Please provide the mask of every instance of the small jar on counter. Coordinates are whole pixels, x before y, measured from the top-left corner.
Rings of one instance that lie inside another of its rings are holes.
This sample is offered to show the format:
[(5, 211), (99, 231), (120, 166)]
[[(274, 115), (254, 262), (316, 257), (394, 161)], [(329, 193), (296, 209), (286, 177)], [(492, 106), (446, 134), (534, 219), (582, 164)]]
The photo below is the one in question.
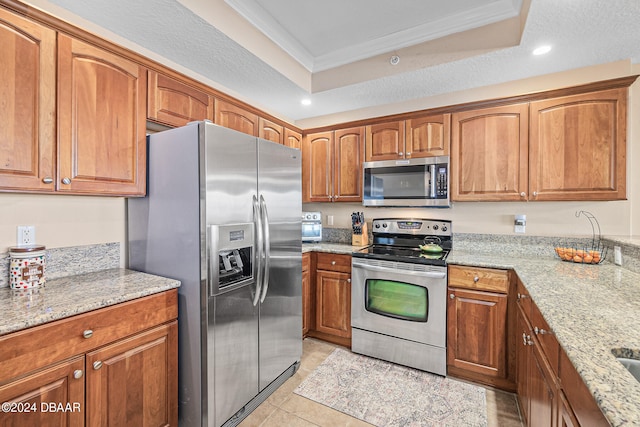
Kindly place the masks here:
[(10, 276), (9, 280), (11, 288), (17, 290), (31, 289), (44, 285), (45, 281), (45, 261), (46, 255), (45, 250), (45, 246), (34, 245), (24, 246), (10, 247), (10, 267), (9, 272)]

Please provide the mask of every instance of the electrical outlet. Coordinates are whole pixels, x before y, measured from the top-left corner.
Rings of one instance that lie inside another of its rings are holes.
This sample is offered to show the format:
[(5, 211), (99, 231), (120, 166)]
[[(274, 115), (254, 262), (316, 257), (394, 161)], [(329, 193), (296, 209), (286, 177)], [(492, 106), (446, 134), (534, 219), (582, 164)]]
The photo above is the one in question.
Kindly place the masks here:
[(334, 225), (334, 216), (332, 215), (327, 215), (327, 225), (330, 226)]
[(18, 246), (31, 245), (35, 244), (35, 226), (17, 226), (17, 242)]
[(621, 266), (622, 264), (622, 260), (621, 247), (617, 246), (614, 246), (614, 263), (617, 265)]

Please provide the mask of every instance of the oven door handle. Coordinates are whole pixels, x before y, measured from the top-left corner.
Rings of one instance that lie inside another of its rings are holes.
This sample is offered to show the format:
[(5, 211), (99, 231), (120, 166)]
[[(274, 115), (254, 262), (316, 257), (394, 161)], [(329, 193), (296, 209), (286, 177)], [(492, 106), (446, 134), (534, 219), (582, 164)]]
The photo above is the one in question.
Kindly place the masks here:
[(446, 278), (446, 272), (419, 271), (403, 270), (396, 270), (390, 269), (386, 267), (381, 267), (363, 264), (360, 264), (353, 260), (352, 265), (353, 268), (359, 268), (365, 270), (381, 272), (388, 273), (396, 273), (405, 274), (423, 277), (428, 278), (438, 279), (442, 279)]

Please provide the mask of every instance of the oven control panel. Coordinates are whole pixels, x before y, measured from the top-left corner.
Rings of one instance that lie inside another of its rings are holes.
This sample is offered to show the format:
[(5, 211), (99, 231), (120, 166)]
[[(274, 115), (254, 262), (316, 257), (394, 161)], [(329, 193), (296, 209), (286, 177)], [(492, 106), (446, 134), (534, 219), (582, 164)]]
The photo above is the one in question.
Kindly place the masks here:
[(447, 220), (421, 219), (374, 219), (372, 222), (372, 233), (410, 234), (444, 236), (451, 236), (452, 232), (451, 221)]

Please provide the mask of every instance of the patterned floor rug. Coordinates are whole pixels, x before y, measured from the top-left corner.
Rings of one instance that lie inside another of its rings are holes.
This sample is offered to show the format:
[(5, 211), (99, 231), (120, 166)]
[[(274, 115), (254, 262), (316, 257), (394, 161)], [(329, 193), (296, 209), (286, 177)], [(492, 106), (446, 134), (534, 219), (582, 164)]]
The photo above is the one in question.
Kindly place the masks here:
[(348, 350), (337, 348), (294, 390), (294, 393), (379, 427), (436, 427), (448, 426), (483, 427), (487, 425), (485, 389), (463, 382), (352, 353)]

